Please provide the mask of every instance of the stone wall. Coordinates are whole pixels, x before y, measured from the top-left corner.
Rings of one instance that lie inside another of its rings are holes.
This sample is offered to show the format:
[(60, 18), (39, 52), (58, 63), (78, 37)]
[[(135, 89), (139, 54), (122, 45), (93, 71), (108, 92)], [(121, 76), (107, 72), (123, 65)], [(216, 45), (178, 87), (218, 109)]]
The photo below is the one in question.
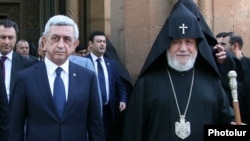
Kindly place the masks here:
[(150, 49), (151, 49), (152, 45), (165, 21), (172, 7), (172, 1), (160, 0), (127, 0), (124, 1), (125, 7), (125, 39), (126, 65), (131, 75), (133, 82), (135, 81), (138, 75)]
[(250, 15), (250, 1), (248, 0), (236, 0), (238, 1), (232, 0), (214, 0), (214, 10), (213, 8), (214, 14), (214, 21), (213, 25), (214, 29), (213, 30), (215, 34), (216, 34), (223, 31), (233, 31), (239, 33), (243, 38), (244, 43), (243, 50), (244, 54), (249, 57), (250, 57), (250, 43), (248, 40), (250, 36), (250, 19), (249, 21)]
[[(87, 11), (88, 15), (85, 29), (80, 31), (82, 36), (82, 32), (90, 33), (93, 30), (104, 30), (106, 34), (110, 37), (113, 44), (116, 48), (121, 60), (130, 72), (133, 82), (135, 81), (148, 54), (160, 30), (173, 6), (177, 0), (100, 0), (87, 0), (89, 5), (86, 6), (87, 9), (80, 9), (80, 12)], [(216, 34), (223, 31), (232, 31), (237, 32), (242, 35), (244, 42), (243, 50), (245, 55), (250, 57), (250, 44), (248, 41), (250, 26), (250, 20), (248, 20), (250, 16), (250, 0), (194, 0), (200, 8), (212, 31)], [(0, 0), (0, 14), (7, 15), (11, 19), (17, 22), (20, 28), (19, 38), (27, 39), (33, 42), (37, 45), (37, 41), (40, 35), (42, 29), (39, 15), (43, 15), (47, 16), (48, 10), (52, 10), (53, 8), (46, 9), (43, 13), (39, 13), (41, 7), (38, 0)], [(81, 21), (85, 18), (83, 14), (76, 14)], [(45, 1), (47, 8), (50, 6), (48, 0)], [(78, 2), (81, 0), (69, 0), (68, 1)], [(59, 0), (56, 0), (55, 6), (56, 8)]]
[[(150, 49), (162, 26), (176, 0), (124, 0), (124, 7), (125, 39), (125, 63), (130, 73), (134, 82), (136, 80), (138, 75)], [(203, 15), (211, 29), (215, 35), (220, 32), (225, 31), (233, 31), (238, 33), (243, 36), (244, 44), (243, 50), (245, 55), (250, 57), (250, 44), (248, 41), (250, 27), (250, 20), (248, 20), (250, 15), (250, 1), (248, 0), (194, 0), (199, 6)]]

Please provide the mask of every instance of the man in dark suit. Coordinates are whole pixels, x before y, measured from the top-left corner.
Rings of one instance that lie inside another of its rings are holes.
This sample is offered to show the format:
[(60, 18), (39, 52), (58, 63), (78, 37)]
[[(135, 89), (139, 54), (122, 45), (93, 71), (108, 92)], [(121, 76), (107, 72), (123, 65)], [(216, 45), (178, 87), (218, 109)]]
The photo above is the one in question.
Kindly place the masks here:
[(0, 65), (0, 140), (3, 141), (8, 141), (8, 134), (7, 129), (9, 121), (8, 112), (8, 103), (6, 91), (4, 81), (2, 73), (2, 65)]
[[(121, 79), (118, 72), (117, 71), (118, 68), (115, 61), (103, 56), (106, 50), (106, 37), (104, 33), (99, 31), (95, 31), (90, 34), (89, 39), (89, 47), (90, 53), (87, 57), (91, 58), (95, 66), (97, 75), (99, 79), (98, 64), (97, 60), (100, 60), (100, 62), (104, 72), (105, 83), (101, 83), (101, 82), (102, 81), (98, 80), (100, 87), (101, 92), (103, 97), (102, 101), (103, 107), (103, 121), (106, 138), (106, 141), (111, 141), (116, 140), (114, 141), (120, 140), (113, 136), (117, 133), (114, 129), (116, 123), (118, 113), (123, 111), (126, 109), (127, 95), (126, 88), (121, 80)], [(103, 87), (105, 90), (102, 89), (102, 85)]]
[(10, 118), (10, 134), (9, 139), (12, 141), (23, 141), (24, 135), (23, 133), (25, 121), (27, 117), (27, 128), (26, 141), (88, 141), (88, 139), (92, 141), (105, 141), (104, 137), (104, 133), (99, 100), (97, 82), (95, 73), (74, 63), (69, 60), (69, 56), (74, 50), (79, 43), (79, 33), (77, 25), (73, 20), (66, 16), (60, 15), (56, 15), (49, 19), (45, 27), (43, 41), (46, 54), (44, 61), (41, 61), (28, 68), (18, 72), (13, 97), (10, 102), (11, 115)]
[(15, 76), (16, 72), (29, 66), (33, 64), (34, 62), (27, 59), (18, 54), (14, 51), (13, 50), (15, 46), (17, 39), (17, 34), (19, 31), (18, 27), (16, 23), (8, 19), (2, 19), (4, 20), (0, 20), (0, 57), (6, 57), (5, 61), (0, 63), (5, 66), (5, 83), (8, 100), (10, 96), (11, 97), (13, 90), (14, 82), (16, 77)]
[[(221, 43), (226, 50), (240, 63), (241, 66), (242, 64), (242, 68), (238, 67), (236, 70), (237, 76), (237, 88), (238, 96), (237, 96), (239, 104), (240, 109), (240, 113), (242, 122), (247, 123), (245, 124), (250, 124), (250, 93), (249, 89), (250, 85), (249, 79), (250, 81), (250, 58), (244, 55), (243, 51), (244, 43), (243, 39), (242, 39), (241, 35), (235, 32), (227, 32), (222, 38)], [(232, 108), (233, 106), (233, 99), (230, 87), (228, 86), (229, 87), (225, 87), (225, 91), (228, 92), (228, 97), (231, 103)], [(239, 79), (238, 77), (242, 75), (237, 69), (241, 68), (239, 69), (242, 69), (243, 68), (245, 72), (244, 75), (243, 79)], [(226, 79), (226, 80), (230, 81), (227, 79)]]
[(31, 60), (32, 61), (36, 61), (37, 63), (38, 59), (38, 58), (30, 54), (31, 49), (32, 50), (28, 41), (23, 39), (19, 39), (21, 40), (17, 41), (16, 46), (15, 45), (14, 51), (16, 51), (16, 52), (24, 57), (25, 57)]
[[(95, 72), (95, 68), (92, 62), (89, 58), (85, 58), (85, 57), (78, 56), (73, 53), (73, 54), (69, 56), (69, 60), (72, 62), (77, 64), (83, 67)], [(38, 47), (39, 61), (43, 61), (46, 54), (46, 50), (44, 49), (42, 41), (42, 37), (39, 38)], [(100, 91), (98, 88), (99, 95), (99, 99), (101, 99)], [(102, 106), (102, 104), (100, 104), (101, 108)], [(102, 112), (102, 108), (101, 109), (101, 114)], [(99, 89), (99, 86), (98, 87)], [(101, 103), (101, 100), (100, 101)]]

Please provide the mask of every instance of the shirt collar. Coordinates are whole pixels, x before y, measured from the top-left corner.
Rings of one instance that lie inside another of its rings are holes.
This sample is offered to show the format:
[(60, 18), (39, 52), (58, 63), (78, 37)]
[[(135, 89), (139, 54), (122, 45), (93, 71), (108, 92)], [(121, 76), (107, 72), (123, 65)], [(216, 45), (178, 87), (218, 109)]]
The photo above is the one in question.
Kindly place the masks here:
[(58, 67), (61, 67), (66, 74), (70, 73), (69, 72), (69, 59), (66, 60), (65, 63), (60, 66), (57, 65), (50, 60), (46, 57), (44, 59), (47, 71), (47, 72), (49, 75), (53, 75), (53, 74)]
[(97, 60), (95, 59), (101, 58), (102, 61), (104, 61), (103, 55), (100, 57), (98, 57), (91, 52), (90, 53), (90, 54), (94, 62)]
[[(11, 61), (12, 60), (13, 50), (6, 55), (3, 56), (5, 56)], [(0, 54), (0, 57), (4, 55)]]

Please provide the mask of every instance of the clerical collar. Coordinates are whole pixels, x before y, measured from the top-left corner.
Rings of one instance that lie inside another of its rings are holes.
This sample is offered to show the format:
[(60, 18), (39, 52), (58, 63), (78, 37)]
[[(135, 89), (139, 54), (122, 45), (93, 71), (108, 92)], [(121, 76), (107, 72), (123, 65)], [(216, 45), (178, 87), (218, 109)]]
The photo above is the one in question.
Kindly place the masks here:
[(180, 77), (186, 76), (192, 74), (193, 70), (192, 72), (193, 68), (189, 70), (185, 71), (180, 71), (176, 70), (169, 66), (167, 66), (167, 68), (171, 74), (174, 74), (176, 76), (182, 76)]

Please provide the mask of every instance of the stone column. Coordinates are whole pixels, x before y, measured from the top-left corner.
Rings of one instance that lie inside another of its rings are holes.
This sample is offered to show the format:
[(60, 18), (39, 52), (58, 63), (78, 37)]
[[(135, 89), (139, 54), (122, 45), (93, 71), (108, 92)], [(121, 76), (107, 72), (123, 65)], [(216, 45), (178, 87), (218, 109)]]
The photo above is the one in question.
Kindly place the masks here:
[(79, 0), (66, 0), (66, 15), (72, 18), (77, 24), (78, 26), (79, 24), (79, 15), (78, 17), (79, 13), (79, 5), (78, 7), (79, 3)]
[(213, 19), (214, 21), (213, 14), (213, 10), (214, 12), (213, 7), (213, 0), (208, 1), (206, 0), (196, 0), (198, 1), (198, 5), (199, 9), (201, 12), (204, 18), (212, 31), (213, 31), (214, 25), (213, 27), (214, 23), (213, 25), (214, 22)]
[(106, 35), (110, 40), (111, 36), (111, 0), (105, 0), (104, 3), (104, 30)]

